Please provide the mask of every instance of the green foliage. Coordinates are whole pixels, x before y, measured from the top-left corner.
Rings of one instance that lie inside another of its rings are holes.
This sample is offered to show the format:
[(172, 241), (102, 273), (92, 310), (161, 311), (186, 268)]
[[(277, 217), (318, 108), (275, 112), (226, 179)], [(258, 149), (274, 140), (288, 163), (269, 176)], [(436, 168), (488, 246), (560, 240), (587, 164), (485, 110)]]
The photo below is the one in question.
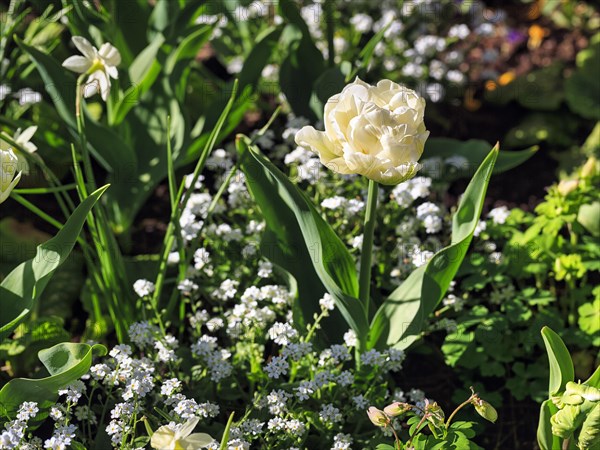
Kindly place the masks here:
[(99, 189), (93, 193), (79, 205), (67, 222), (54, 238), (38, 246), (36, 256), (18, 266), (5, 277), (0, 284), (0, 300), (3, 313), (0, 329), (3, 338), (30, 314), (57, 268), (66, 260), (74, 245), (89, 212), (108, 187), (108, 186)]
[(469, 246), (482, 209), (486, 191), (499, 150), (496, 146), (484, 160), (467, 187), (453, 218), (451, 244), (437, 253), (427, 264), (414, 271), (385, 301), (374, 317), (369, 338), (371, 345), (385, 345), (406, 348), (419, 337), (426, 319), (435, 309), (443, 297), (460, 266)]
[(597, 162), (592, 158), (582, 167), (576, 169), (572, 178), (551, 187), (545, 201), (538, 205), (534, 215), (514, 209), (503, 223), (487, 222), (487, 227), (475, 241), (474, 249), (461, 266), (452, 298), (454, 302), (470, 306), (451, 312), (453, 306), (446, 306), (438, 310), (445, 318), (455, 320), (456, 324), (449, 331), (442, 346), (446, 361), (451, 367), (460, 368), (465, 386), (472, 384), (475, 374), (482, 375), (492, 390), (501, 379), (507, 392), (516, 399), (532, 398), (541, 401), (546, 397), (547, 362), (539, 356), (543, 343), (538, 334), (542, 327), (549, 326), (561, 334), (569, 346), (576, 351), (574, 360), (576, 376), (583, 378), (589, 376), (597, 354), (592, 350), (600, 341), (600, 326), (598, 312), (600, 289), (590, 286), (589, 280), (596, 278), (600, 268), (596, 262), (600, 251), (596, 238), (578, 219), (583, 208), (585, 215), (598, 194)]
[(589, 119), (600, 120), (600, 83), (597, 78), (597, 75), (600, 70), (600, 33), (594, 36), (591, 41), (589, 47), (581, 51), (577, 56), (577, 70), (567, 80), (565, 86), (566, 99), (569, 106), (573, 111), (585, 118)]
[(38, 356), (50, 376), (37, 379), (19, 378), (13, 379), (3, 386), (0, 392), (0, 416), (14, 418), (20, 404), (26, 401), (33, 401), (38, 403), (40, 409), (47, 409), (58, 399), (58, 390), (86, 374), (91, 366), (93, 354), (102, 355), (106, 353), (106, 348), (101, 345), (94, 345), (71, 343), (62, 343), (38, 352)]
[[(307, 323), (319, 309), (318, 301), (326, 291), (332, 295), (345, 320), (358, 335), (364, 337), (368, 332), (368, 325), (363, 308), (357, 299), (358, 293), (358, 284), (353, 260), (343, 243), (302, 192), (244, 137), (238, 137), (237, 142), (242, 160), (241, 168), (246, 175), (249, 190), (260, 207), (268, 227), (261, 244), (264, 254), (294, 277), (298, 287), (300, 300), (295, 309), (295, 317), (300, 325)], [(346, 327), (333, 319), (328, 328), (333, 327), (330, 339), (340, 338)]]
[(542, 450), (551, 450), (572, 447), (577, 440), (577, 448), (584, 450), (595, 449), (600, 443), (600, 423), (598, 406), (600, 405), (600, 385), (599, 380), (600, 366), (596, 369), (595, 374), (583, 383), (575, 383), (573, 365), (569, 352), (559, 335), (546, 326), (541, 331), (550, 363), (549, 398), (542, 404), (538, 429), (538, 443)]

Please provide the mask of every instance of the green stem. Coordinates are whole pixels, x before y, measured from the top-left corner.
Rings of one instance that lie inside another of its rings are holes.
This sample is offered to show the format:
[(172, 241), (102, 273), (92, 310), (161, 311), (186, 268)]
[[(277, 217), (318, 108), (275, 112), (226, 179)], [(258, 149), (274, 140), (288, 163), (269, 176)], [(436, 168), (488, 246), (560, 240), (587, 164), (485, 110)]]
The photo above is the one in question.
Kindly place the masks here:
[(475, 394), (472, 394), (469, 398), (459, 405), (452, 413), (449, 417), (445, 425), (446, 430), (448, 430), (452, 420), (457, 413), (461, 409), (465, 406), (472, 402), (473, 399)]
[(364, 222), (363, 241), (360, 260), (359, 289), (359, 297), (363, 305), (367, 319), (369, 312), (371, 276), (372, 254), (373, 241), (376, 216), (378, 190), (378, 186), (375, 181), (370, 179), (368, 186), (368, 193), (365, 218)]

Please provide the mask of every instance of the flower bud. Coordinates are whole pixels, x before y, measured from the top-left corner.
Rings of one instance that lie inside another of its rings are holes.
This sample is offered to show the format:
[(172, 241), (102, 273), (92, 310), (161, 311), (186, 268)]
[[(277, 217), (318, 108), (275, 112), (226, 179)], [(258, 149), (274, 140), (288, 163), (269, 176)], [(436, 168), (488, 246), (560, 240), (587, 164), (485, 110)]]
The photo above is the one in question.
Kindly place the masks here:
[(389, 424), (390, 420), (388, 416), (382, 411), (373, 406), (368, 409), (367, 414), (372, 423), (377, 426), (381, 427), (385, 427)]
[(484, 418), (489, 421), (493, 423), (497, 420), (498, 416), (497, 412), (493, 406), (484, 400), (476, 396), (472, 401), (473, 406), (474, 406), (477, 413)]
[(574, 191), (578, 186), (579, 184), (579, 180), (562, 180), (558, 185), (557, 189), (560, 194), (564, 197), (565, 197), (570, 193)]
[(411, 409), (411, 405), (401, 402), (394, 402), (384, 408), (384, 412), (390, 417), (394, 417), (399, 416), (405, 413)]
[(596, 175), (598, 172), (598, 166), (599, 164), (597, 159), (592, 156), (588, 159), (584, 165), (581, 170), (581, 176), (584, 178), (592, 177)]

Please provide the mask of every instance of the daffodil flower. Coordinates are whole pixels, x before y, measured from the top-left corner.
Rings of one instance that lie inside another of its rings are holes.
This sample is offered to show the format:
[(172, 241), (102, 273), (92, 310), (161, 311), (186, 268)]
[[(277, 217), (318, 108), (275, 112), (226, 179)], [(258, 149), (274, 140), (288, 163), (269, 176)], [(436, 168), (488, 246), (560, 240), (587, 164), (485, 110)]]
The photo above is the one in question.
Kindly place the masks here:
[[(19, 127), (13, 136), (7, 135), (13, 141), (22, 149), (31, 154), (37, 151), (37, 146), (30, 141), (37, 129), (37, 125), (26, 128), (23, 132)], [(14, 149), (13, 150), (18, 159), (17, 167), (19, 171), (22, 171), (25, 175), (29, 175), (29, 165), (26, 158), (18, 150)], [(13, 148), (8, 143), (2, 139), (2, 135), (0, 135), (0, 150), (6, 151)]]
[(17, 173), (18, 159), (12, 149), (0, 149), (0, 203), (4, 202), (9, 196), (14, 187), (17, 185), (21, 177), (21, 172)]
[(171, 423), (161, 427), (153, 433), (150, 443), (153, 449), (162, 450), (197, 450), (208, 445), (214, 441), (212, 437), (205, 433), (197, 433), (191, 434), (193, 430), (199, 421), (199, 418), (195, 417), (190, 419), (185, 424), (179, 424)]
[(118, 50), (114, 46), (109, 43), (104, 43), (99, 50), (95, 47), (86, 39), (80, 36), (73, 36), (72, 41), (76, 47), (84, 56), (76, 55), (67, 58), (63, 63), (63, 67), (74, 72), (82, 74), (90, 74), (84, 87), (84, 97), (88, 98), (99, 92), (105, 102), (110, 92), (111, 85), (110, 78), (118, 79), (118, 72), (117, 67), (121, 61), (121, 56)]

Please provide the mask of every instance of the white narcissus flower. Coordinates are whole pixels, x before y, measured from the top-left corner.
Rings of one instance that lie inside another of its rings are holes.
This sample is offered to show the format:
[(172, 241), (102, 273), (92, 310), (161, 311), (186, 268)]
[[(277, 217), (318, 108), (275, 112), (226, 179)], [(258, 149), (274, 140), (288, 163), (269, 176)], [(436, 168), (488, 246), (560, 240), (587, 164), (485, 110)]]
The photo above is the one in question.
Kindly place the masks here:
[(331, 97), (325, 106), (324, 116), (325, 132), (320, 132), (309, 126), (302, 128), (296, 135), (296, 143), (319, 154), (321, 162), (333, 171), (343, 174), (359, 174), (382, 184), (394, 185), (413, 177), (420, 168), (418, 161), (423, 151), (425, 142), (429, 135), (424, 124), (425, 100), (413, 90), (388, 80), (382, 80), (375, 86), (370, 85), (357, 78), (354, 82), (345, 87), (342, 92)]
[(18, 159), (12, 149), (4, 150), (0, 148), (0, 203), (4, 202), (9, 196), (14, 187), (17, 185), (21, 177), (21, 172), (17, 173)]
[[(19, 127), (13, 136), (5, 135), (27, 152), (31, 154), (37, 151), (37, 146), (30, 141), (37, 129), (37, 125), (26, 128), (23, 132)], [(22, 156), (18, 149), (15, 153), (18, 159), (18, 169), (26, 175), (29, 175), (29, 165), (26, 158)], [(12, 148), (7, 142), (2, 139), (2, 135), (0, 135), (0, 150), (8, 150)]]
[(104, 43), (99, 50), (95, 47), (86, 39), (80, 36), (73, 36), (72, 41), (77, 48), (84, 56), (76, 55), (67, 58), (62, 65), (73, 72), (90, 75), (84, 87), (84, 97), (88, 98), (99, 92), (103, 100), (106, 101), (109, 94), (111, 85), (110, 78), (118, 79), (118, 72), (117, 67), (121, 61), (121, 56), (118, 50), (114, 46), (109, 43)]
[(212, 443), (214, 439), (209, 435), (205, 433), (197, 433), (191, 434), (193, 430), (199, 421), (199, 417), (193, 417), (183, 424), (176, 425), (172, 423), (168, 425), (162, 426), (153, 433), (150, 443), (153, 449), (162, 450), (196, 450)]

